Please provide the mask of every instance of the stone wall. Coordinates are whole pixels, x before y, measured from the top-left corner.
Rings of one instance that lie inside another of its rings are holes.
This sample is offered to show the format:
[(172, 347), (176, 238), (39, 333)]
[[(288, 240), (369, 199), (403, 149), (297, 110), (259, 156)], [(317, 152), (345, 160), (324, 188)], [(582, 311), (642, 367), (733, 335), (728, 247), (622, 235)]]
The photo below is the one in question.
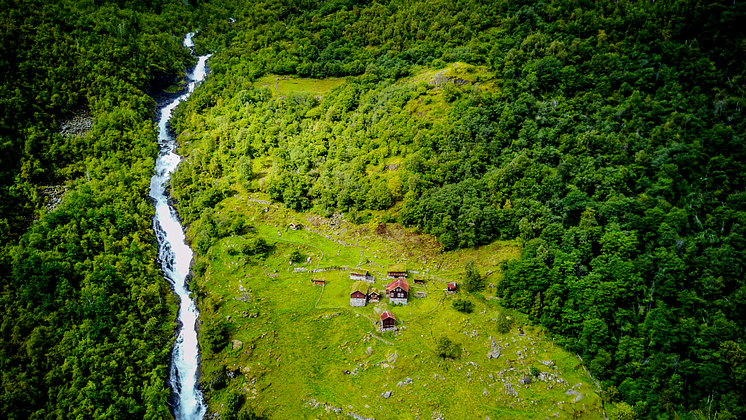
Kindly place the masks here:
[(408, 303), (408, 299), (406, 298), (390, 298), (390, 303), (395, 304), (407, 305)]
[(366, 306), (366, 299), (362, 298), (351, 298), (350, 301), (350, 306), (357, 307), (361, 307)]

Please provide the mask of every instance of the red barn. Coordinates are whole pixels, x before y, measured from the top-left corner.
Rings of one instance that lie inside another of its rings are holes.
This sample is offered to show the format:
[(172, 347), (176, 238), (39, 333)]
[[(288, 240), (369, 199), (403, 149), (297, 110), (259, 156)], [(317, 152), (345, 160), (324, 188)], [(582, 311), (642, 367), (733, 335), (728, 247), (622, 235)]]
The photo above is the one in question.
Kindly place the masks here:
[(448, 293), (452, 293), (450, 294), (456, 293), (457, 289), (457, 285), (455, 282), (451, 282), (447, 284), (447, 289)]
[(382, 330), (385, 330), (383, 331), (394, 329), (396, 325), (396, 320), (394, 316), (391, 312), (387, 311), (385, 311), (380, 315)]

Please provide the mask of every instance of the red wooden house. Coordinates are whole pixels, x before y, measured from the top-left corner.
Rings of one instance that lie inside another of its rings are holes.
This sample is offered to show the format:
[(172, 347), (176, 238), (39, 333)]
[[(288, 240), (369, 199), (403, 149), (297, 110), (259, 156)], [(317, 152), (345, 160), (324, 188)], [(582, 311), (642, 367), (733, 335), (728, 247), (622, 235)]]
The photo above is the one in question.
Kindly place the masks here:
[(409, 284), (405, 280), (401, 279), (397, 279), (392, 282), (386, 286), (386, 294), (389, 296), (391, 303), (402, 304), (407, 304), (408, 298), (409, 288)]
[(447, 284), (447, 292), (451, 294), (456, 293), (457, 289), (457, 285), (455, 282), (451, 282)]
[(391, 312), (387, 311), (384, 311), (380, 316), (381, 322), (381, 326), (383, 331), (394, 329), (396, 325), (396, 320), (394, 316)]

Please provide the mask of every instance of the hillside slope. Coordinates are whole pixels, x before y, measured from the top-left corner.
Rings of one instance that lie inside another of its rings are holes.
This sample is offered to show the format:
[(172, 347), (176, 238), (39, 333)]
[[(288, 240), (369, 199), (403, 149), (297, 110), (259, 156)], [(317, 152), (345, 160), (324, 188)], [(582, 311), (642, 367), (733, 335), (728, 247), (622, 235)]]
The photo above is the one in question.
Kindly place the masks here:
[[(506, 263), (496, 293), (504, 306), (521, 310), (534, 322), (544, 325), (568, 349), (579, 353), (605, 388), (605, 398), (622, 412), (639, 418), (744, 417), (744, 301), (745, 152), (743, 111), (746, 51), (743, 4), (689, 1), (596, 3), (559, 0), (537, 3), (437, 2), (348, 2), (212, 5), (236, 21), (206, 28), (205, 46), (216, 50), (211, 78), (182, 110), (176, 125), (191, 156), (172, 186), (183, 216), (190, 223), (233, 192), (237, 183), (294, 209), (329, 216), (339, 212), (350, 222), (396, 221), (434, 235), (447, 250), (487, 244), (497, 239), (517, 239), (524, 244), (519, 260)], [(298, 92), (279, 95), (254, 83), (268, 74), (304, 77), (348, 76), (344, 85), (322, 95)], [(208, 248), (210, 234), (197, 231), (194, 240)], [(443, 76), (429, 85), (428, 78), (443, 71)]]

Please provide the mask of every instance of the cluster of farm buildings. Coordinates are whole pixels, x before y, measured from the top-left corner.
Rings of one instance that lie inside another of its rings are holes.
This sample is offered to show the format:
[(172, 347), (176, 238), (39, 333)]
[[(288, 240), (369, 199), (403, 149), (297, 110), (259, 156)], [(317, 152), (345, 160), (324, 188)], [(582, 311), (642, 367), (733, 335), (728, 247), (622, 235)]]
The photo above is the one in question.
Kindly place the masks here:
[[(374, 303), (378, 303), (385, 297), (389, 298), (390, 304), (407, 305), (410, 292), (410, 286), (408, 282), (408, 273), (405, 267), (401, 265), (390, 266), (387, 272), (387, 280), (390, 280), (383, 291), (372, 286), (375, 278), (366, 271), (351, 271), (349, 277), (353, 282), (350, 295), (350, 306), (357, 307), (362, 307), (366, 306), (368, 302)], [(395, 329), (396, 325), (396, 317), (389, 311), (387, 310), (380, 314), (381, 329), (385, 331)], [(452, 282), (447, 284), (446, 292), (450, 293), (455, 293), (457, 289), (457, 284)], [(415, 284), (424, 285), (425, 279), (414, 279)], [(314, 284), (320, 285), (324, 285), (324, 280), (313, 280)], [(416, 297), (426, 297), (425, 292), (418, 292)]]

